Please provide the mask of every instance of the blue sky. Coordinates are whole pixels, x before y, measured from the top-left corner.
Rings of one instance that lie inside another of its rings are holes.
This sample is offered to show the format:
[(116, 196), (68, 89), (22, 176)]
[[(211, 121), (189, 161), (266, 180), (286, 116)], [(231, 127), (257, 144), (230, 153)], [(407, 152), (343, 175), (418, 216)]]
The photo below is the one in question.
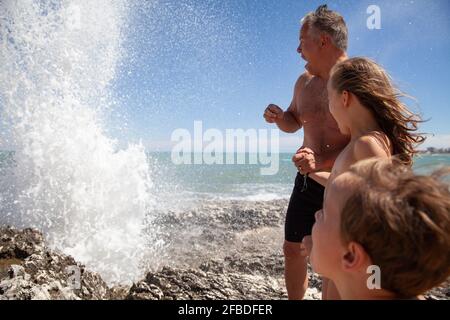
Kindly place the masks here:
[[(141, 141), (150, 150), (170, 150), (170, 135), (176, 128), (185, 128), (192, 131), (194, 120), (202, 120), (205, 128), (231, 129), (236, 128), (274, 128), (263, 121), (262, 114), (268, 103), (275, 103), (285, 108), (290, 104), (294, 82), (304, 69), (304, 63), (296, 52), (300, 20), (306, 14), (325, 2), (345, 17), (349, 30), (349, 56), (369, 56), (384, 66), (390, 73), (400, 88), (417, 99), (419, 104), (411, 102), (412, 109), (430, 120), (421, 126), (421, 131), (436, 134), (424, 146), (450, 147), (450, 13), (450, 2), (446, 0), (398, 1), (350, 1), (238, 0), (219, 1), (181, 0), (137, 1), (130, 14), (124, 33), (124, 55), (114, 87), (119, 103), (110, 120), (109, 132), (123, 143)], [(381, 8), (381, 30), (368, 30), (366, 8), (373, 3)], [(293, 135), (282, 134), (282, 151), (293, 151), (299, 146), (301, 133)]]

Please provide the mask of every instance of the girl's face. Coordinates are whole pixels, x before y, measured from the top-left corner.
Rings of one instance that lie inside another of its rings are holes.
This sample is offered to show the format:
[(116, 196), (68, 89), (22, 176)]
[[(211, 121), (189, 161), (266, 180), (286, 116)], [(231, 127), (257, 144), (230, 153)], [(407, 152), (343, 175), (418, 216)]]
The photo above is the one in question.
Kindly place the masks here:
[(327, 84), (327, 88), (329, 104), (329, 110), (332, 115), (336, 121), (338, 125), (340, 132), (345, 135), (349, 135), (350, 131), (347, 124), (348, 118), (346, 103), (348, 98), (348, 92), (344, 92), (340, 93), (332, 87), (331, 82), (331, 77)]

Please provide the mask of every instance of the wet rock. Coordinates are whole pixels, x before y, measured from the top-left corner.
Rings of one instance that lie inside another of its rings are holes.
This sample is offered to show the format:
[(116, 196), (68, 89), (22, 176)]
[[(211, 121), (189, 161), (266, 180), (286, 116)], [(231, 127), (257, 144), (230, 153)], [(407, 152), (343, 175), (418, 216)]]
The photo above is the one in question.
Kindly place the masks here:
[(44, 245), (44, 240), (42, 234), (32, 229), (24, 229), (19, 232), (13, 228), (0, 228), (0, 259), (10, 259), (14, 258), (18, 259), (23, 260), (35, 253), (39, 253), (43, 251)]
[[(240, 201), (206, 202), (193, 210), (164, 212), (158, 221), (162, 233), (161, 238), (171, 244), (165, 249), (166, 260), (162, 260), (160, 268), (147, 273), (143, 280), (134, 283), (131, 287), (118, 285), (109, 288), (99, 275), (89, 271), (71, 257), (49, 249), (45, 245), (43, 235), (34, 229), (19, 230), (12, 228), (0, 228), (0, 299), (109, 299), (183, 300), (192, 299), (256, 299), (287, 299), (284, 281), (284, 262), (282, 250), (284, 213), (287, 205), (287, 200), (265, 202), (244, 202)], [(309, 269), (309, 287), (304, 299), (321, 299), (321, 278)], [(425, 295), (426, 299), (449, 299), (450, 282), (446, 282), (441, 286), (432, 290)]]
[(424, 295), (424, 296), (426, 300), (449, 300), (450, 298), (450, 277), (448, 280), (438, 287), (432, 289)]
[(42, 234), (35, 230), (30, 229), (18, 230), (10, 227), (0, 228), (0, 299), (36, 299), (40, 300), (55, 299), (73, 300), (78, 299), (108, 299), (111, 291), (99, 275), (85, 270), (84, 266), (76, 262), (72, 257), (50, 250), (45, 247)]
[(11, 265), (9, 270), (8, 271), (9, 276), (11, 279), (17, 277), (25, 277), (25, 271), (24, 267), (23, 267), (19, 265)]
[(126, 299), (145, 299), (160, 300), (165, 299), (176, 300), (193, 299), (197, 300), (210, 299), (279, 299), (283, 297), (284, 291), (279, 286), (274, 278), (257, 275), (249, 275), (229, 272), (219, 273), (212, 270), (205, 272), (197, 270), (187, 269), (177, 269), (165, 268), (159, 272), (147, 274), (146, 279), (133, 285)]
[[(264, 260), (255, 262), (259, 269), (255, 269), (251, 272), (247, 269), (241, 267), (246, 264), (237, 257), (228, 257), (224, 260), (214, 259), (202, 263), (198, 269), (177, 267), (179, 268), (165, 267), (160, 272), (149, 272), (144, 280), (137, 283), (132, 286), (127, 299), (142, 299), (142, 298), (179, 300), (190, 299), (200, 300), (209, 299), (218, 299), (222, 300), (237, 299), (249, 300), (272, 299), (286, 299), (286, 292), (277, 277), (264, 266)], [(229, 263), (235, 259), (239, 260), (235, 263)]]

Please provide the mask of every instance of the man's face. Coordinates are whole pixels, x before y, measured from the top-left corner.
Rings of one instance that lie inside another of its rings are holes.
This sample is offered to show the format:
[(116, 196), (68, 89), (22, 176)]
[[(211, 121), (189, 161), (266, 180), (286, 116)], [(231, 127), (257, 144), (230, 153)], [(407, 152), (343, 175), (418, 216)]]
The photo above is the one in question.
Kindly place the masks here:
[(300, 43), (297, 51), (306, 62), (305, 69), (310, 73), (317, 76), (317, 67), (320, 63), (320, 47), (318, 38), (314, 34), (311, 29), (307, 24), (304, 24), (301, 29), (300, 34)]
[(346, 248), (342, 242), (340, 231), (340, 221), (341, 213), (346, 201), (351, 194), (353, 188), (351, 183), (352, 179), (350, 174), (342, 174), (335, 179), (326, 189), (323, 209), (316, 213), (316, 221), (312, 230), (312, 249), (310, 259), (314, 271), (328, 278), (333, 279), (341, 268), (342, 262), (342, 258), (345, 254)]

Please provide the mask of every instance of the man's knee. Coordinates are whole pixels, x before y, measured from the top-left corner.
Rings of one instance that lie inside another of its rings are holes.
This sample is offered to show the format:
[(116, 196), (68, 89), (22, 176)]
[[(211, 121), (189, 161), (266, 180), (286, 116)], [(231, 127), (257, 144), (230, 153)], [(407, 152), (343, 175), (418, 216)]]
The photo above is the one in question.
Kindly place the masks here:
[(304, 258), (302, 255), (301, 243), (299, 242), (294, 242), (284, 241), (283, 248), (284, 257), (287, 259), (295, 259)]

